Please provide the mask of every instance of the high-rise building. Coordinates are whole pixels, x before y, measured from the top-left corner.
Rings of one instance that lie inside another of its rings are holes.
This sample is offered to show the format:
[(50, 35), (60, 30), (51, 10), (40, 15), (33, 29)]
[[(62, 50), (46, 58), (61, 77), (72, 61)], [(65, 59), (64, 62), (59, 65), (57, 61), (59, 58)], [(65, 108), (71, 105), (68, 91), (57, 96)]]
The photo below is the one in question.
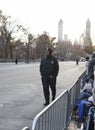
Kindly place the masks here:
[(91, 24), (89, 18), (86, 22), (86, 37), (90, 38), (90, 34)]
[(66, 33), (64, 36), (64, 40), (67, 41), (68, 41), (68, 35)]
[(63, 22), (61, 18), (58, 23), (58, 42), (64, 41), (63, 40)]
[(91, 24), (89, 18), (86, 22), (86, 30), (85, 35), (84, 44), (85, 48), (87, 45), (88, 47), (90, 43), (89, 39), (90, 41), (90, 34)]
[(86, 34), (82, 33), (79, 38), (79, 44), (82, 45), (80, 46), (84, 48), (84, 43), (85, 35)]
[(92, 51), (92, 44), (91, 35), (90, 37), (91, 33), (90, 31), (91, 29), (91, 23), (89, 19), (86, 21), (86, 29), (84, 41), (84, 47), (87, 52), (91, 53)]

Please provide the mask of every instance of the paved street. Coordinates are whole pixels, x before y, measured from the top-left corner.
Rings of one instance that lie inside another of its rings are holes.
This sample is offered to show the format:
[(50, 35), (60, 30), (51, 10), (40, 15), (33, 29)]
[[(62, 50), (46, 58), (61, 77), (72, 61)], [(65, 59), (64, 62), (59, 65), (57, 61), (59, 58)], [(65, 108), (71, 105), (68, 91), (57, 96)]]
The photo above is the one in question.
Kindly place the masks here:
[[(34, 119), (35, 115), (39, 113), (44, 107), (43, 106), (44, 100), (42, 87), (39, 70), (39, 63), (32, 63), (30, 64), (16, 64), (18, 65), (12, 64), (0, 64), (0, 130), (20, 130), (25, 126), (29, 126), (27, 127), (31, 128), (33, 119)], [(57, 80), (57, 96), (63, 91), (66, 89), (68, 89), (78, 78), (85, 68), (85, 63), (81, 62), (77, 67), (75, 62), (60, 62), (60, 69), (59, 74)]]

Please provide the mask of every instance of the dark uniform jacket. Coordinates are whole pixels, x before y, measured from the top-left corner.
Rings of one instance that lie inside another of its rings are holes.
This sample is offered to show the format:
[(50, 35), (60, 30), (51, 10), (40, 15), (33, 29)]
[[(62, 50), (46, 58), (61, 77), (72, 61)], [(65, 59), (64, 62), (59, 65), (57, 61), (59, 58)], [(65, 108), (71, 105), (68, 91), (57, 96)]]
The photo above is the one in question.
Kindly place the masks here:
[(55, 78), (58, 74), (59, 69), (59, 65), (57, 59), (55, 57), (51, 56), (50, 58), (45, 57), (41, 59), (40, 70), (41, 75), (44, 76), (55, 76)]
[(88, 71), (88, 78), (92, 78), (91, 77), (94, 73), (95, 60), (95, 58), (94, 58), (89, 62)]

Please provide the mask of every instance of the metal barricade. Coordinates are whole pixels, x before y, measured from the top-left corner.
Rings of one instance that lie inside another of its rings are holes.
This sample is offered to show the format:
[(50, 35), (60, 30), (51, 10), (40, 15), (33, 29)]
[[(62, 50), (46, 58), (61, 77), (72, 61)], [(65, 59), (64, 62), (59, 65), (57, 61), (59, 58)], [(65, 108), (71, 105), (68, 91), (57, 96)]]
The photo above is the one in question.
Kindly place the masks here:
[[(95, 106), (94, 106), (90, 108), (89, 109), (89, 110), (86, 122), (86, 130), (90, 130), (91, 127), (91, 129), (92, 130), (92, 129), (95, 130)], [(92, 119), (91, 120), (91, 118), (92, 118)], [(91, 126), (90, 127), (90, 125), (91, 125)]]
[(80, 93), (81, 87), (81, 81), (84, 79), (85, 75), (85, 71), (79, 78), (68, 90), (68, 98), (67, 111), (66, 124), (67, 127), (66, 128), (68, 127), (71, 120), (73, 109), (75, 105), (77, 102), (78, 97)]
[(68, 96), (68, 91), (65, 91), (65, 92), (60, 95), (60, 96), (55, 99), (55, 101), (54, 101), (41, 112), (35, 117), (33, 123), (32, 130), (64, 130), (66, 123), (66, 116)]
[(66, 130), (69, 125), (71, 118), (74, 105), (77, 100), (78, 96), (80, 92), (80, 89), (81, 79), (83, 79), (85, 75), (85, 71), (79, 78), (69, 89), (69, 90), (64, 91), (64, 92), (57, 97), (54, 101), (43, 110), (34, 118), (32, 126), (32, 130)]

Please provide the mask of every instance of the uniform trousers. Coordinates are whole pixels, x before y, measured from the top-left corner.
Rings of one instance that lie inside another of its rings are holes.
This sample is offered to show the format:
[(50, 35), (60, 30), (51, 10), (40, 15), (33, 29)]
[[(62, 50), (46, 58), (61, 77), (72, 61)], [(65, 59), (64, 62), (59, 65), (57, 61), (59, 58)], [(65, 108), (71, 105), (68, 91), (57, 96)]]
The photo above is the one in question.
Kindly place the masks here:
[(56, 77), (50, 76), (42, 76), (42, 82), (44, 95), (46, 103), (49, 103), (50, 99), (50, 95), (49, 86), (51, 88), (52, 94), (52, 102), (55, 98), (56, 94)]

